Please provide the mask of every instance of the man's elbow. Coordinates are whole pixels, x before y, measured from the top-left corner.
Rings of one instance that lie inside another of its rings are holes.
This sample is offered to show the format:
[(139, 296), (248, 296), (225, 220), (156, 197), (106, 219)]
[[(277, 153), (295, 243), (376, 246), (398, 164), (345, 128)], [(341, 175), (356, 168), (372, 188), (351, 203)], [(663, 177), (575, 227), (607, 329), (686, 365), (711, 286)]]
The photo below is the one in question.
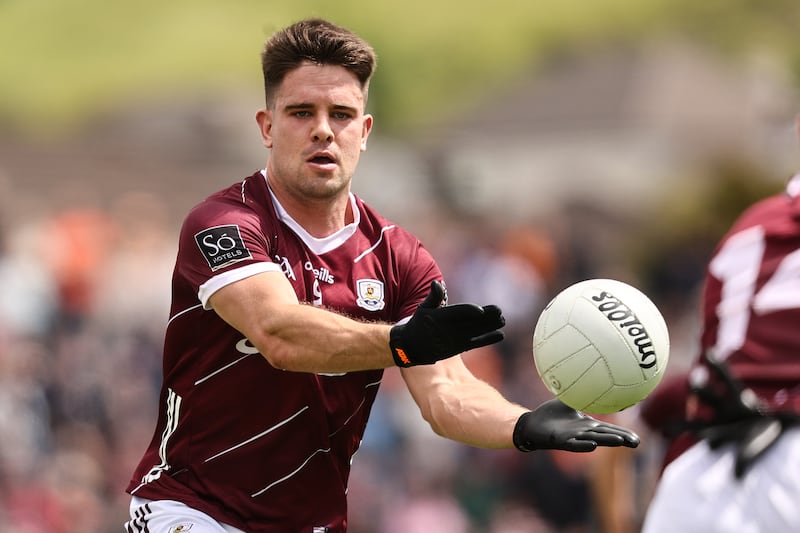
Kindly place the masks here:
[(452, 407), (448, 402), (443, 399), (443, 394), (432, 394), (430, 399), (422, 405), (419, 406), (423, 418), (437, 435), (447, 438), (452, 438), (452, 431), (449, 429), (452, 425), (453, 420)]
[(257, 350), (260, 355), (273, 367), (280, 370), (293, 370), (297, 360), (296, 353), (285, 343), (279, 341), (269, 336), (264, 336), (249, 340)]

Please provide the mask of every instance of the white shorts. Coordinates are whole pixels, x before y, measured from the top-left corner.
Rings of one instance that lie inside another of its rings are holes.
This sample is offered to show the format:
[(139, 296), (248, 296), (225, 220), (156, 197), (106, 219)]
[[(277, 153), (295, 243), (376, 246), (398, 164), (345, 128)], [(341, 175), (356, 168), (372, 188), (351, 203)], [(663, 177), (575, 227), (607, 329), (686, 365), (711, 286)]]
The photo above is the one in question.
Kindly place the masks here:
[(182, 503), (170, 500), (153, 501), (133, 496), (131, 500), (130, 511), (131, 520), (124, 524), (126, 533), (245, 533), (244, 531), (229, 525), (217, 521), (206, 514), (189, 507)]
[(646, 515), (642, 533), (730, 533), (767, 533), (800, 531), (800, 428), (796, 427), (784, 432), (779, 439), (751, 468), (740, 481), (734, 478), (734, 451), (731, 445), (712, 450), (705, 441), (696, 444), (671, 463), (665, 470)]

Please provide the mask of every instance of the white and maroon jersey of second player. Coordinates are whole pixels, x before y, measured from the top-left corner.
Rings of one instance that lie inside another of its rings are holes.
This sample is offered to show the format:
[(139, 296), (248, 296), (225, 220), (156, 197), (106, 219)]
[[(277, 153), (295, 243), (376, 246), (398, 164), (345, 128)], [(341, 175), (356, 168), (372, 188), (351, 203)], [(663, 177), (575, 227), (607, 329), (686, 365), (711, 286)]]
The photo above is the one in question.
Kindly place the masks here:
[(153, 439), (133, 476), (127, 492), (148, 499), (178, 500), (223, 522), (248, 531), (343, 531), (346, 527), (346, 492), (351, 460), (358, 448), (383, 373), (379, 370), (330, 375), (285, 371), (272, 367), (243, 335), (223, 321), (208, 305), (208, 297), (224, 285), (264, 271), (283, 271), (301, 301), (328, 308), (354, 318), (393, 323), (412, 315), (418, 304), (427, 296), (432, 280), (442, 278), (435, 261), (412, 234), (389, 222), (351, 194), (354, 222), (326, 239), (314, 239), (289, 217), (271, 195), (263, 171), (213, 195), (193, 209), (182, 227), (173, 282), (173, 301), (166, 335), (160, 412)]
[(761, 200), (745, 211), (720, 242), (709, 264), (703, 298), (703, 329), (701, 337), (701, 350), (711, 350), (720, 359), (725, 361), (733, 373), (750, 387), (773, 409), (800, 413), (800, 300), (800, 175), (789, 181), (786, 192)]

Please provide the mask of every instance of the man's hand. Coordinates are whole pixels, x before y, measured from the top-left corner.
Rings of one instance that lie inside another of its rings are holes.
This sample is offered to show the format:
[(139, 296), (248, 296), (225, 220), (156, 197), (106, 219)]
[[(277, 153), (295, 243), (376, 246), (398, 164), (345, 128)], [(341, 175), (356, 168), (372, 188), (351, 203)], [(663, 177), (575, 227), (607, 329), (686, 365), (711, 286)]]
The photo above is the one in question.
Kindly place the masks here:
[(635, 433), (619, 426), (599, 421), (567, 406), (556, 398), (543, 403), (534, 410), (524, 414), (517, 421), (513, 436), (514, 445), (520, 450), (526, 452), (542, 449), (555, 449), (576, 452), (591, 452), (598, 446), (625, 446), (633, 448), (638, 446), (640, 439)]
[(499, 331), (506, 323), (498, 307), (491, 305), (483, 307), (471, 304), (443, 305), (445, 297), (444, 288), (440, 282), (432, 281), (430, 293), (407, 323), (394, 326), (390, 332), (390, 346), (396, 365), (402, 367), (430, 364), (466, 351), (498, 342), (504, 338), (503, 332)]

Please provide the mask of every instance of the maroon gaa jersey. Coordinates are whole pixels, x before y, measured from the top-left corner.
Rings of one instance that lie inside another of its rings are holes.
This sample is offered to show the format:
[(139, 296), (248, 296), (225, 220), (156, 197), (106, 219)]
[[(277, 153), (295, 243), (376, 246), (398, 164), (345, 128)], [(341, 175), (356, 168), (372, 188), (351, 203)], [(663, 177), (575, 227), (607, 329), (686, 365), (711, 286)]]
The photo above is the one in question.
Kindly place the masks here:
[(346, 492), (351, 460), (358, 448), (383, 374), (381, 370), (328, 375), (280, 370), (271, 366), (244, 336), (221, 319), (209, 306), (208, 299), (220, 287), (263, 271), (283, 271), (300, 300), (356, 318), (393, 323), (412, 315), (442, 272), (415, 236), (391, 223), (351, 194), (354, 222), (328, 238), (313, 238), (291, 219), (272, 196), (262, 171), (209, 197), (192, 210), (182, 226), (172, 284), (172, 305), (165, 339), (159, 416), (152, 440), (126, 490), (142, 498), (176, 500), (247, 532), (341, 532), (346, 530)]
[(703, 296), (703, 327), (701, 337), (701, 351), (710, 350), (727, 363), (734, 375), (743, 381), (773, 410), (800, 413), (800, 194), (800, 174), (790, 181), (785, 192), (762, 200), (745, 211), (719, 243), (708, 266)]

